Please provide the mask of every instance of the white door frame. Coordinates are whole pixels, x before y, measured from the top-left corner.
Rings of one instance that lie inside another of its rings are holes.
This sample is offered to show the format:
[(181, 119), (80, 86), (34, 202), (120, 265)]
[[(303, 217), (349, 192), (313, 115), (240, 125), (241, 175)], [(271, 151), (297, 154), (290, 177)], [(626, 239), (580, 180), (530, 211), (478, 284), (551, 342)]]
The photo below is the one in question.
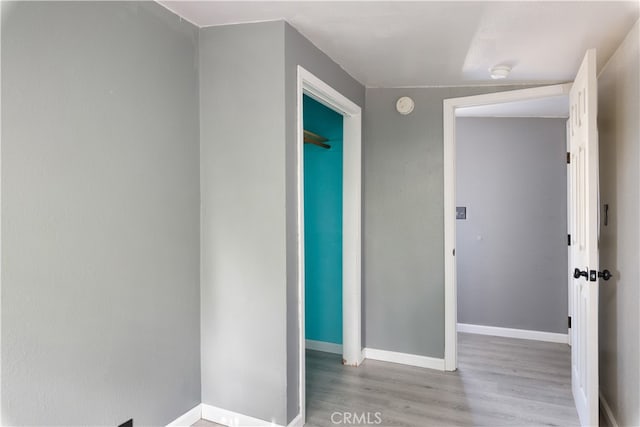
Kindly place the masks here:
[(457, 370), (457, 281), (456, 272), (457, 264), (455, 256), (456, 230), (456, 160), (455, 121), (457, 108), (478, 106), (559, 96), (568, 95), (572, 84), (563, 84), (479, 95), (447, 99), (443, 100), (444, 158), (444, 248), (445, 270), (445, 370), (452, 371)]
[[(572, 248), (571, 244), (568, 244), (567, 249), (567, 258), (568, 262), (567, 269), (567, 280), (568, 286), (567, 290), (568, 294), (568, 318), (573, 320), (573, 275)], [(571, 235), (573, 228), (573, 213), (572, 211), (575, 207), (572, 202), (572, 181), (571, 166), (569, 162), (567, 162), (566, 176), (567, 178), (567, 226), (569, 237), (567, 238), (571, 239)], [(568, 118), (566, 122), (566, 150), (569, 156), (571, 151), (570, 142), (570, 118)], [(567, 337), (569, 346), (572, 346), (572, 330), (571, 323), (568, 321), (568, 330)]]
[(297, 175), (298, 267), (298, 293), (299, 337), (299, 377), (300, 425), (304, 424), (306, 417), (305, 382), (305, 291), (304, 224), (304, 160), (303, 137), (303, 94), (307, 95), (343, 116), (343, 222), (342, 234), (343, 264), (342, 268), (343, 330), (343, 364), (357, 367), (362, 362), (361, 329), (361, 114), (361, 108), (324, 82), (299, 65), (297, 71)]

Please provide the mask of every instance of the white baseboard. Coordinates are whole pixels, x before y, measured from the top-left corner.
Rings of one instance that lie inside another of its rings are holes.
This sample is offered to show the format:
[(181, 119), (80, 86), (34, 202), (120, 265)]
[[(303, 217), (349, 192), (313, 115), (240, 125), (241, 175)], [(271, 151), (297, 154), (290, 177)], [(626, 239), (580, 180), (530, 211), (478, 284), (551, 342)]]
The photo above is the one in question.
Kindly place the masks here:
[(507, 328), (490, 326), (457, 323), (457, 331), (460, 332), (495, 336), (533, 340), (568, 344), (568, 334), (546, 332), (529, 330)]
[(599, 392), (599, 396), (600, 404), (603, 410), (605, 418), (607, 419), (607, 423), (612, 427), (618, 427), (618, 424), (612, 411), (607, 401), (604, 397), (602, 393), (603, 392)]
[(343, 345), (333, 343), (313, 340), (308, 340), (308, 338), (305, 342), (306, 349), (314, 350), (319, 351), (337, 354), (343, 354)]
[(189, 427), (191, 426), (202, 418), (202, 406), (203, 405), (199, 404), (167, 425), (167, 427)]
[[(211, 405), (203, 404), (199, 404), (167, 425), (166, 427), (190, 427), (201, 419), (214, 422), (225, 426), (236, 427), (260, 427), (264, 426), (275, 427), (282, 427), (274, 422), (260, 419), (220, 408)], [(286, 427), (303, 427), (302, 415), (298, 414)]]
[(298, 414), (288, 425), (287, 427), (303, 427), (304, 423), (304, 422), (302, 419), (302, 414)]
[(268, 421), (256, 418), (246, 415), (227, 410), (206, 404), (202, 404), (202, 419), (220, 424), (226, 426), (234, 427), (238, 426), (245, 427), (278, 427), (278, 424), (272, 421)]
[(369, 348), (365, 348), (363, 351), (364, 358), (374, 360), (389, 362), (420, 367), (444, 371), (444, 359), (430, 357), (405, 353), (396, 352)]
[(357, 367), (358, 366), (360, 366), (364, 361), (366, 357), (365, 352), (366, 348), (363, 348), (360, 353), (358, 363)]

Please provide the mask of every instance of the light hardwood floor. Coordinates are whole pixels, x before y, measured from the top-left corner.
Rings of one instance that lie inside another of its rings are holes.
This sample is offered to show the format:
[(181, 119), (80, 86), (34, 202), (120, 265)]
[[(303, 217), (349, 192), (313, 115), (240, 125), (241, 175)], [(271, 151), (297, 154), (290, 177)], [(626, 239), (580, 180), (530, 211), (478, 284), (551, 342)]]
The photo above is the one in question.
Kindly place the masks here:
[(459, 333), (459, 370), (451, 373), (368, 360), (358, 369), (341, 366), (339, 356), (311, 351), (307, 351), (307, 426), (331, 426), (331, 414), (335, 411), (362, 413), (380, 413), (383, 426), (468, 426), (580, 425), (571, 395), (570, 376), (570, 349), (568, 345)]
[(579, 424), (571, 393), (570, 362), (570, 349), (568, 345), (459, 333), (459, 370), (455, 372), (444, 372), (390, 363), (367, 360), (357, 369), (343, 366), (339, 355), (307, 350), (307, 426), (360, 425), (365, 424), (331, 423), (343, 420), (344, 415), (334, 413), (354, 413), (374, 423), (381, 418), (381, 426), (513, 426), (546, 425), (571, 426)]

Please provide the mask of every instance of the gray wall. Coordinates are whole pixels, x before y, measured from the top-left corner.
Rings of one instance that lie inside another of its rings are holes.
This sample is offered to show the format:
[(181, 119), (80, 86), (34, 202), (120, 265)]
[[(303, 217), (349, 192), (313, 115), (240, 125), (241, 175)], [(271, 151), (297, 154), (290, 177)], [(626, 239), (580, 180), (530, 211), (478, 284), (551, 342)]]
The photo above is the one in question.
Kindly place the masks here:
[(286, 244), (287, 268), (287, 422), (291, 421), (299, 411), (298, 375), (299, 371), (298, 354), (298, 288), (297, 277), (298, 273), (297, 240), (297, 165), (296, 145), (297, 107), (297, 65), (302, 66), (358, 105), (364, 107), (365, 89), (327, 56), (318, 49), (289, 24), (285, 24), (285, 48), (286, 134)]
[(287, 275), (286, 266), (285, 121), (284, 41), (285, 27), (283, 22), (264, 23), (203, 28), (200, 33), (200, 104), (202, 231), (201, 245), (202, 397), (203, 403), (286, 425), (287, 368), (286, 291)]
[(2, 410), (4, 425), (117, 425), (132, 417), (136, 425), (163, 425), (200, 403), (199, 310), (199, 213), (197, 29), (154, 3), (35, 3), (3, 4), (2, 47)]
[(467, 220), (456, 220), (456, 245), (458, 300), (458, 322), (472, 324), (561, 333), (567, 333), (568, 294), (567, 283), (567, 208), (566, 119), (534, 118), (457, 118), (456, 123), (456, 183), (457, 206), (467, 206)]
[[(448, 98), (522, 88), (514, 86), (479, 87), (387, 89), (367, 88), (363, 130), (364, 134), (363, 155), (364, 180), (363, 205), (363, 253), (365, 346), (374, 348), (442, 358), (444, 354), (444, 296), (443, 149), (442, 100)], [(403, 117), (395, 109), (395, 101), (402, 96), (411, 96), (416, 104), (412, 114)]]
[(613, 274), (613, 278), (607, 282), (601, 282), (599, 299), (600, 319), (599, 331), (600, 391), (609, 404), (620, 426), (640, 425), (640, 375), (639, 342), (640, 318), (638, 308), (640, 304), (640, 229), (638, 221), (640, 215), (639, 174), (640, 164), (640, 87), (639, 82), (640, 30), (637, 22), (633, 28), (598, 78), (599, 89), (598, 122), (600, 142), (600, 180), (601, 204), (609, 204), (609, 224), (601, 227), (600, 248), (600, 269), (608, 268)]
[(203, 402), (262, 419), (285, 425), (299, 413), (298, 364), (297, 272), (296, 111), (297, 65), (301, 65), (360, 105), (364, 104), (364, 88), (288, 24), (279, 21), (203, 28), (200, 34), (200, 90), (202, 220), (202, 279), (201, 283)]

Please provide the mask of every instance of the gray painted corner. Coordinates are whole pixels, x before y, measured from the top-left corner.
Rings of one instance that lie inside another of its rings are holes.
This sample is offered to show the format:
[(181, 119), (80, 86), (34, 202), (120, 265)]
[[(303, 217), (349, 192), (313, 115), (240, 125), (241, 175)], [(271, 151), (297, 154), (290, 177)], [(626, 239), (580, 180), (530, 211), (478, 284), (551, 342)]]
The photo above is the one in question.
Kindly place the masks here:
[(567, 276), (567, 210), (566, 119), (532, 118), (457, 118), (456, 123), (456, 186), (457, 206), (467, 207), (467, 220), (456, 220), (456, 250), (457, 270), (458, 322), (462, 323), (567, 334), (568, 293)]
[[(365, 299), (366, 347), (442, 358), (444, 350), (444, 313), (443, 204), (443, 170), (442, 101), (447, 96), (445, 91), (431, 90), (367, 89), (364, 119), (363, 169), (365, 186), (363, 194), (364, 250), (363, 256)], [(395, 100), (404, 95), (410, 95), (415, 101), (415, 110), (411, 115), (402, 116), (395, 111)]]
[[(328, 56), (314, 45), (287, 22), (284, 22), (286, 53), (286, 68), (288, 88), (292, 90), (295, 86), (298, 64), (310, 72), (356, 104), (363, 107), (365, 102), (365, 89), (363, 85), (351, 76)], [(295, 101), (295, 93), (288, 90), (287, 95), (287, 101)], [(286, 115), (290, 120), (294, 120), (294, 116)]]
[(202, 262), (201, 290), (202, 348), (202, 403), (286, 425), (287, 371), (286, 299), (285, 182), (285, 135), (284, 26), (282, 22), (264, 23), (203, 28), (200, 33), (200, 146), (202, 222), (201, 256)]
[[(363, 128), (364, 135), (363, 152), (363, 261), (365, 342), (367, 347), (439, 358), (444, 356), (444, 257), (443, 200), (444, 196), (443, 167), (443, 99), (524, 88), (522, 86), (498, 87), (379, 89), (367, 88)], [(415, 102), (415, 109), (409, 116), (400, 115), (395, 109), (395, 101), (402, 96), (411, 96)]]
[[(38, 338), (40, 347), (28, 364), (17, 363), (16, 355), (34, 342), (16, 338), (17, 345), (3, 347), (4, 382), (3, 406), (6, 419), (15, 424), (78, 423), (117, 424), (131, 417), (141, 424), (164, 424), (201, 402), (283, 424), (298, 414), (296, 285), (295, 196), (295, 108), (296, 68), (298, 63), (362, 104), (365, 89), (284, 22), (196, 29), (155, 4), (125, 3), (22, 4), (3, 4), (3, 118), (7, 124), (3, 129), (3, 243), (12, 249), (3, 253), (3, 339), (7, 333)], [(46, 411), (47, 405), (72, 396), (55, 392), (57, 383), (40, 358), (53, 347), (51, 364), (61, 365), (71, 349), (96, 341), (67, 360), (76, 372), (66, 377), (87, 387), (102, 404), (98, 410), (89, 405), (85, 412)], [(102, 388), (92, 385), (95, 375), (114, 375), (102, 385), (119, 391), (131, 379), (142, 385), (118, 396), (101, 396)], [(25, 366), (45, 380), (36, 399), (25, 399), (34, 384)], [(162, 342), (175, 352), (158, 351), (142, 368), (137, 361)], [(154, 380), (139, 381), (141, 375), (151, 375), (172, 387), (148, 386)], [(167, 401), (161, 412), (139, 403), (143, 393), (148, 404)], [(43, 283), (51, 283), (65, 292), (38, 292)], [(22, 324), (23, 314), (38, 309), (42, 314)], [(72, 259), (88, 266), (75, 274), (70, 268)], [(47, 268), (27, 271), (26, 261), (41, 263)], [(100, 337), (86, 338), (92, 328), (106, 329)], [(114, 365), (89, 374), (87, 366)], [(52, 315), (51, 307), (66, 307), (67, 311)], [(153, 333), (152, 324), (167, 329), (163, 334)], [(92, 301), (78, 308), (68, 304), (73, 301)], [(155, 274), (148, 274), (149, 264), (157, 265)], [(39, 303), (59, 301), (46, 309)], [(50, 233), (50, 245), (39, 241)], [(111, 355), (113, 345), (124, 353)], [(261, 363), (259, 372), (246, 368)], [(51, 205), (41, 206), (37, 200), (48, 200)], [(26, 198), (20, 194), (37, 194), (38, 198)], [(51, 329), (63, 324), (65, 332)], [(27, 230), (29, 223), (43, 226)]]
[(132, 417), (137, 425), (163, 425), (200, 403), (199, 224), (197, 29), (154, 3), (53, 3), (3, 3), (2, 46), (2, 424), (7, 425), (117, 425)]
[[(201, 168), (203, 212), (202, 273), (202, 314), (203, 402), (282, 424), (289, 422), (299, 413), (298, 371), (297, 208), (296, 144), (297, 66), (301, 65), (352, 99), (363, 102), (365, 89), (284, 21), (204, 28), (200, 32), (201, 108)], [(223, 314), (244, 301), (258, 301), (245, 322)], [(227, 342), (234, 342), (238, 349), (229, 351), (234, 355), (221, 353), (218, 349)], [(257, 363), (266, 364), (259, 375), (245, 367)], [(238, 248), (240, 256), (229, 253), (229, 246)], [(287, 326), (285, 337), (279, 328), (284, 320)], [(241, 287), (229, 287), (227, 283), (247, 283)], [(265, 361), (261, 355), (266, 353), (274, 356)], [(259, 321), (261, 328), (256, 330), (254, 321)], [(244, 116), (236, 114), (242, 107)], [(277, 357), (285, 348), (287, 353)]]
[(640, 323), (638, 308), (640, 300), (640, 230), (638, 219), (640, 215), (640, 197), (638, 183), (640, 179), (640, 126), (639, 122), (640, 76), (640, 29), (638, 21), (599, 76), (598, 124), (600, 143), (600, 202), (609, 206), (608, 224), (601, 227), (600, 244), (600, 269), (609, 269), (613, 274), (613, 278), (607, 282), (601, 282), (599, 290), (599, 347), (600, 389), (602, 395), (610, 406), (618, 425), (640, 425), (640, 338), (638, 334)]
[(284, 72), (285, 94), (286, 143), (285, 147), (286, 169), (286, 212), (287, 306), (287, 422), (291, 422), (300, 411), (299, 392), (299, 361), (298, 295), (297, 210), (298, 199), (297, 194), (297, 153), (296, 149), (297, 101), (297, 67), (301, 66), (310, 72), (358, 105), (364, 106), (365, 90), (363, 86), (350, 76), (326, 55), (318, 49), (289, 24), (284, 22), (285, 68)]

